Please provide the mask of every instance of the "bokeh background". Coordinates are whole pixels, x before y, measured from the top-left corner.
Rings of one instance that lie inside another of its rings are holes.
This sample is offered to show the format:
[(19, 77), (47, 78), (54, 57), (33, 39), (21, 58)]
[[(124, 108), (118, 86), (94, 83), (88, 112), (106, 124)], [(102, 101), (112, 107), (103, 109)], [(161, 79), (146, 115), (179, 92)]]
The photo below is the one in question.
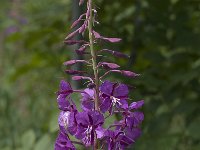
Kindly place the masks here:
[[(133, 100), (145, 99), (145, 105), (143, 109), (145, 116), (145, 120), (142, 126), (143, 131), (143, 135), (131, 149), (136, 150), (200, 150), (200, 41), (200, 0), (108, 0), (95, 0), (97, 6), (100, 8), (98, 17), (101, 24), (95, 28), (103, 35), (108, 36), (114, 36), (123, 38), (123, 42), (116, 45), (112, 44), (107, 46), (131, 55), (131, 60), (113, 60), (121, 65), (123, 69), (130, 69), (142, 75), (137, 79), (128, 79), (114, 74), (109, 78), (112, 80), (119, 79), (119, 81), (132, 84), (137, 88), (130, 92)], [(70, 80), (69, 76), (64, 74), (62, 64), (64, 61), (78, 56), (73, 54), (73, 49), (63, 44), (63, 40), (69, 31), (70, 25), (73, 19), (77, 17), (81, 10), (77, 6), (77, 0), (0, 0), (0, 150), (53, 150), (53, 144), (58, 132), (57, 120), (58, 112), (55, 93), (58, 89), (59, 81), (64, 78)]]

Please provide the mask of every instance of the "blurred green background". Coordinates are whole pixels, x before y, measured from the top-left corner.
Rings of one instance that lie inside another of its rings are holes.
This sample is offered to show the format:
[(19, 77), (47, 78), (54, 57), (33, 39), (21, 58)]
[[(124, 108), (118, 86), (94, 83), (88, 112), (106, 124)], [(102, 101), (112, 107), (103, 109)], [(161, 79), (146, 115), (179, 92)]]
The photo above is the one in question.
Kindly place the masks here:
[[(116, 45), (113, 44), (105, 46), (107, 47), (122, 51), (132, 56), (129, 61), (112, 59), (121, 65), (123, 69), (130, 69), (142, 74), (140, 78), (131, 80), (117, 75), (113, 75), (109, 78), (112, 80), (118, 79), (126, 83), (130, 83), (137, 87), (130, 95), (135, 100), (145, 99), (145, 105), (143, 109), (145, 116), (145, 120), (142, 126), (143, 131), (143, 135), (136, 143), (133, 149), (138, 150), (200, 150), (200, 66), (200, 0), (107, 0), (94, 0), (99, 8), (99, 18), (101, 25), (97, 26), (97, 30), (106, 36), (115, 36), (123, 38), (123, 42)], [(71, 78), (64, 74), (62, 63), (66, 60), (75, 57), (71, 48), (63, 44), (63, 40), (69, 31), (69, 29), (73, 16), (76, 16), (79, 11), (77, 7), (72, 7), (74, 0), (0, 0), (0, 7), (0, 150), (53, 150), (53, 144), (58, 132), (57, 121), (58, 112), (55, 93), (58, 89), (59, 81), (64, 78)]]

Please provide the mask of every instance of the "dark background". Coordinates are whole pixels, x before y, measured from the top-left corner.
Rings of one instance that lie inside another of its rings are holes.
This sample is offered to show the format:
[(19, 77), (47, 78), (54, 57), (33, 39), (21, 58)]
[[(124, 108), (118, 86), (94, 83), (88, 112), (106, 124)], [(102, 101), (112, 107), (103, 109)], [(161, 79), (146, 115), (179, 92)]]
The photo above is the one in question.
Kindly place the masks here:
[[(132, 84), (137, 88), (129, 93), (134, 101), (145, 99), (145, 105), (143, 109), (145, 115), (145, 120), (142, 125), (143, 135), (136, 143), (133, 149), (138, 150), (199, 150), (200, 146), (200, 75), (200, 0), (95, 0), (96, 5), (101, 9), (98, 10), (100, 25), (95, 28), (103, 35), (112, 37), (114, 36), (123, 38), (123, 42), (119, 44), (103, 45), (132, 55), (130, 60), (125, 60), (113, 59), (113, 61), (121, 65), (123, 69), (130, 69), (142, 75), (137, 79), (128, 79), (114, 74), (110, 76), (110, 79)], [(69, 76), (64, 74), (62, 63), (77, 56), (73, 54), (73, 49), (63, 44), (63, 40), (70, 31), (69, 29), (73, 16), (76, 16), (79, 11), (76, 5), (72, 6), (73, 0), (0, 0), (0, 150), (53, 150), (54, 141), (57, 135), (57, 118), (58, 112), (55, 93), (58, 89), (59, 81), (64, 78), (70, 80)]]

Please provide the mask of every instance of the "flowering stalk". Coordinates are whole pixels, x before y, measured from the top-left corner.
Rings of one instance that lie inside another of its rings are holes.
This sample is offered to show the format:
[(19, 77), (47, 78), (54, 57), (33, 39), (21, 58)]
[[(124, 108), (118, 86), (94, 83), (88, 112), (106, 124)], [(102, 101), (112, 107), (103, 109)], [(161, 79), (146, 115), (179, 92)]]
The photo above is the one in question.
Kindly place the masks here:
[[(83, 24), (77, 29), (71, 33), (66, 37), (64, 42), (68, 45), (81, 44), (80, 48), (74, 51), (79, 55), (89, 54), (92, 60), (69, 60), (63, 63), (68, 68), (64, 72), (70, 75), (73, 75), (72, 80), (87, 80), (87, 88), (83, 90), (73, 89), (69, 83), (63, 80), (60, 83), (60, 88), (57, 93), (58, 97), (57, 98), (58, 106), (61, 111), (58, 120), (60, 131), (55, 144), (55, 150), (76, 150), (76, 144), (84, 146), (88, 148), (93, 148), (93, 150), (101, 149), (116, 150), (123, 150), (135, 142), (135, 141), (141, 134), (140, 125), (144, 118), (143, 113), (139, 109), (143, 106), (144, 102), (143, 100), (136, 102), (129, 103), (129, 99), (128, 95), (129, 91), (129, 87), (124, 84), (107, 80), (102, 82), (103, 78), (107, 77), (111, 73), (119, 73), (127, 77), (134, 78), (140, 75), (131, 71), (121, 70), (118, 64), (111, 62), (97, 62), (98, 54), (107, 53), (120, 58), (130, 58), (125, 54), (104, 48), (96, 51), (93, 46), (101, 41), (113, 43), (120, 42), (122, 39), (104, 37), (94, 30), (94, 24), (98, 24), (96, 17), (97, 12), (91, 0), (80, 0), (79, 5), (85, 4), (87, 1), (87, 11), (83, 14), (72, 24), (71, 28), (76, 27), (83, 19)], [(68, 67), (81, 63), (92, 66), (93, 74), (91, 75), (85, 71), (73, 70)], [(71, 96), (72, 93), (80, 93), (82, 97), (80, 102), (82, 111), (79, 112)], [(116, 114), (121, 115), (121, 119), (114, 122), (106, 129), (104, 125), (109, 117)], [(74, 40), (73, 37), (78, 34), (85, 35), (86, 31), (88, 33), (89, 41), (81, 40)], [(78, 140), (71, 141), (69, 135), (73, 136)]]

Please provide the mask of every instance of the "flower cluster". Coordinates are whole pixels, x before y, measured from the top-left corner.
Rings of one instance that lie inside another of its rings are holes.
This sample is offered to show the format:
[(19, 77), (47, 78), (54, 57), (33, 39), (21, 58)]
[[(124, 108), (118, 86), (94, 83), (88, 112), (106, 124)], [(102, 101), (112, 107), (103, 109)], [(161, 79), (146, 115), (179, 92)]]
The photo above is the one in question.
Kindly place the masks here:
[[(127, 55), (120, 52), (107, 49), (95, 50), (94, 46), (101, 41), (114, 43), (122, 41), (118, 38), (108, 38), (101, 35), (93, 29), (93, 26), (100, 23), (96, 20), (97, 15), (97, 11), (91, 0), (80, 0), (79, 5), (87, 4), (87, 11), (83, 14), (72, 24), (72, 28), (78, 26), (78, 24), (83, 23), (80, 27), (66, 37), (65, 43), (69, 45), (77, 44), (81, 45), (79, 49), (75, 50), (78, 55), (88, 55), (92, 58), (88, 60), (71, 60), (64, 62), (65, 66), (69, 67), (78, 63), (82, 63), (92, 67), (93, 74), (91, 75), (83, 71), (69, 69), (64, 72), (71, 75), (73, 80), (87, 80), (87, 89), (81, 90), (73, 89), (69, 83), (63, 80), (60, 83), (60, 87), (57, 93), (57, 98), (58, 106), (61, 111), (58, 120), (60, 130), (55, 145), (55, 150), (76, 150), (76, 144), (82, 145), (88, 148), (91, 147), (95, 150), (99, 149), (118, 150), (123, 150), (130, 145), (134, 143), (141, 134), (140, 125), (144, 118), (143, 113), (139, 109), (143, 106), (144, 102), (143, 100), (136, 102), (129, 103), (129, 87), (124, 84), (116, 82), (112, 82), (108, 80), (102, 81), (104, 77), (113, 72), (121, 73), (123, 75), (130, 78), (134, 78), (140, 75), (133, 72), (125, 70), (119, 70), (120, 66), (111, 62), (97, 62), (102, 55), (102, 53), (107, 53), (111, 54), (115, 57), (124, 58), (130, 58)], [(81, 105), (80, 109), (77, 108), (72, 97), (72, 93), (80, 93), (81, 97), (80, 101)], [(120, 119), (115, 121), (107, 127), (104, 125), (111, 115), (117, 115)], [(73, 40), (73, 37), (78, 34), (86, 35), (84, 34), (88, 33), (89, 41), (81, 40)], [(77, 139), (73, 142), (69, 136), (73, 136)]]

